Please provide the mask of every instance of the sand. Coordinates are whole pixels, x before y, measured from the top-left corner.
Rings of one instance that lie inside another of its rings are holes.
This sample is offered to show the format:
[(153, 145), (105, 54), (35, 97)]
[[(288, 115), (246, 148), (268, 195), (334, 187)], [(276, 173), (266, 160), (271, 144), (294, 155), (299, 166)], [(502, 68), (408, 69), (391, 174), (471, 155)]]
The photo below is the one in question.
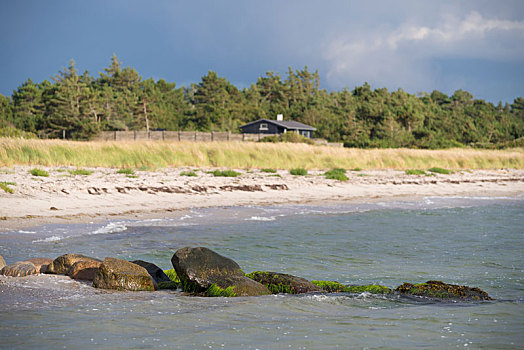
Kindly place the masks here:
[(276, 174), (266, 173), (256, 170), (238, 170), (241, 174), (238, 178), (215, 177), (206, 170), (197, 170), (197, 177), (180, 176), (180, 172), (192, 169), (186, 168), (173, 168), (154, 171), (135, 171), (135, 177), (118, 174), (116, 169), (95, 168), (93, 174), (86, 176), (69, 174), (67, 167), (42, 168), (50, 173), (50, 177), (36, 177), (29, 174), (30, 167), (20, 166), (0, 170), (0, 182), (13, 182), (17, 185), (10, 185), (14, 193), (3, 192), (0, 188), (0, 232), (51, 223), (75, 223), (107, 220), (113, 218), (160, 218), (168, 216), (170, 212), (203, 207), (281, 204), (288, 203), (312, 203), (342, 201), (361, 201), (365, 202), (405, 197), (442, 196), (492, 196), (515, 197), (524, 195), (524, 171), (514, 169), (459, 171), (450, 175), (436, 174), (430, 176), (406, 175), (404, 171), (387, 170), (353, 171), (348, 173), (349, 180), (344, 182), (325, 179), (322, 171), (310, 171), (309, 176), (294, 176), (281, 169)]

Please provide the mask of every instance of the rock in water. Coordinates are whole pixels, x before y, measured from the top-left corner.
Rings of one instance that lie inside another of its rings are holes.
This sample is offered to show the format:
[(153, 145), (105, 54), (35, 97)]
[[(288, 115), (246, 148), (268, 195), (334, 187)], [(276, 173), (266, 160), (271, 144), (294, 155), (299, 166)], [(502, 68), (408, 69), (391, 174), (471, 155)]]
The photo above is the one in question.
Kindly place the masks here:
[(51, 264), (53, 261), (53, 259), (47, 258), (34, 258), (26, 260), (26, 261), (34, 264), (37, 270), (37, 273), (46, 273), (47, 270), (50, 263)]
[(124, 260), (113, 258), (106, 258), (100, 266), (93, 281), (93, 286), (97, 288), (138, 291), (154, 291), (156, 288), (154, 281), (145, 268)]
[(6, 264), (4, 259), (0, 254), (0, 271), (4, 266), (5, 268)]
[(21, 277), (36, 274), (38, 273), (36, 267), (33, 263), (26, 261), (20, 261), (22, 262), (17, 262), (6, 266), (1, 269), (0, 274), (7, 276), (16, 277)]
[(0, 274), (7, 276), (16, 277), (21, 277), (40, 273), (44, 273), (47, 269), (47, 266), (54, 260), (47, 258), (33, 258), (27, 260), (16, 262), (10, 265), (5, 266), (0, 270)]
[(101, 261), (91, 260), (82, 260), (74, 263), (68, 270), (67, 275), (74, 279), (93, 281), (94, 278), (97, 273), (99, 268), (102, 263)]
[(67, 274), (69, 270), (76, 262), (81, 261), (96, 261), (101, 262), (100, 260), (90, 257), (79, 254), (66, 254), (61, 256), (60, 256), (53, 261), (48, 267), (46, 273), (53, 274)]
[(427, 281), (426, 283), (416, 284), (405, 283), (398, 287), (397, 287), (396, 291), (402, 294), (432, 298), (445, 299), (452, 299), (473, 300), (477, 301), (484, 300), (493, 300), (487, 293), (476, 287), (472, 287), (448, 284), (438, 281)]
[(281, 273), (271, 272), (256, 271), (246, 275), (248, 277), (264, 285), (274, 294), (282, 293), (295, 294), (314, 292), (323, 292), (323, 289), (311, 283), (307, 280), (303, 278)]
[(213, 251), (204, 247), (191, 248), (190, 246), (179, 250), (174, 254), (171, 260), (176, 272), (182, 283), (182, 289), (187, 292), (194, 293), (202, 293), (209, 296), (245, 296), (264, 295), (271, 294), (269, 290), (261, 284), (246, 277), (236, 262)]
[(154, 264), (140, 260), (136, 260), (131, 262), (145, 268), (156, 283), (158, 284), (162, 282), (171, 282), (171, 280), (164, 272), (164, 271)]

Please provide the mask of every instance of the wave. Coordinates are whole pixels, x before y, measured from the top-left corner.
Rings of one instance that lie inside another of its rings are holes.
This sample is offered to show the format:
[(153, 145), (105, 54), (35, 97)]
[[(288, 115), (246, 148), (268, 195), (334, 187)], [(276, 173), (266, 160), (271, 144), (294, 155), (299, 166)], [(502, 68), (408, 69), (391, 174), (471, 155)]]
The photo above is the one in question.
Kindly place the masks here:
[(33, 240), (32, 243), (50, 242), (59, 241), (65, 238), (69, 238), (68, 237), (52, 236), (49, 237), (41, 239)]
[(244, 220), (249, 221), (275, 221), (276, 219), (276, 217), (274, 216), (267, 217), (255, 216), (250, 217), (252, 218), (247, 218)]
[(115, 233), (124, 231), (128, 229), (126, 225), (125, 225), (121, 222), (112, 222), (90, 233), (91, 234), (104, 234)]

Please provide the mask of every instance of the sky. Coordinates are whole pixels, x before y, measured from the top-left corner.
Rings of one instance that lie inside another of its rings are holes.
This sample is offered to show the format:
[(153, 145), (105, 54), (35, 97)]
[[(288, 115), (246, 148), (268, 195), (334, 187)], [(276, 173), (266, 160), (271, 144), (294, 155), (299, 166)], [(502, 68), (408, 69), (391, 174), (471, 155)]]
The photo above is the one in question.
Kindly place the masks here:
[(74, 59), (79, 72), (86, 70), (96, 78), (109, 64), (114, 53), (125, 66), (134, 67), (143, 78), (163, 79), (181, 86), (199, 82), (211, 69), (240, 88), (247, 88), (268, 71), (278, 73), (285, 79), (289, 68), (319, 70), (321, 87), (331, 91), (353, 88), (367, 82), (374, 88), (402, 89), (413, 94), (438, 90), (450, 95), (457, 89), (470, 91), (474, 96), (495, 103), (499, 101), (511, 103), (516, 97), (524, 96), (524, 0), (431, 0), (367, 0), (258, 0), (195, 0), (189, 1), (167, 0), (48, 0), (0, 0), (0, 94), (8, 96), (29, 78), (36, 82), (50, 79)]

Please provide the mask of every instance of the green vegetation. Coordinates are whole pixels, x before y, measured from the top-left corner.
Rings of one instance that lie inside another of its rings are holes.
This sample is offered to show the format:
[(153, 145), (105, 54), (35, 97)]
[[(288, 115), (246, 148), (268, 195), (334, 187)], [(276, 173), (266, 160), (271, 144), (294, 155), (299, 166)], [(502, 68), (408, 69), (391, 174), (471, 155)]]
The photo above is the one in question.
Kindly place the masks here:
[(180, 283), (180, 280), (176, 273), (175, 269), (170, 269), (162, 271), (174, 282)]
[(122, 168), (117, 171), (118, 175), (119, 174), (134, 175), (135, 173), (133, 169), (127, 168)]
[(315, 280), (310, 282), (328, 292), (333, 293), (343, 292), (350, 293), (362, 293), (367, 292), (373, 294), (386, 294), (393, 293), (393, 290), (387, 287), (379, 285), (370, 285), (350, 286), (341, 284), (337, 282)]
[(293, 168), (295, 169), (290, 169), (289, 171), (291, 175), (300, 176), (304, 176), (308, 174), (307, 170), (303, 168)]
[[(28, 79), (15, 89), (11, 96), (0, 96), (0, 136), (31, 138), (35, 133), (44, 138), (90, 139), (100, 131), (130, 130), (134, 131), (155, 129), (197, 131), (223, 131), (238, 132), (238, 126), (262, 118), (270, 118), (282, 112), (286, 119), (311, 125), (317, 129), (315, 136), (333, 142), (343, 142), (346, 147), (383, 148), (450, 148), (467, 146), (481, 148), (522, 147), (524, 143), (524, 97), (516, 97), (512, 104), (494, 103), (475, 98), (469, 91), (458, 90), (449, 96), (437, 90), (416, 95), (408, 93), (400, 88), (393, 92), (381, 87), (373, 89), (366, 83), (351, 90), (329, 91), (320, 88), (320, 77), (318, 71), (312, 72), (306, 67), (300, 70), (289, 69), (283, 78), (279, 73), (267, 72), (247, 88), (240, 89), (213, 71), (209, 71), (198, 83), (179, 87), (173, 82), (142, 78), (134, 68), (124, 67), (117, 57), (113, 56), (108, 66), (96, 77), (87, 72), (79, 74), (74, 59), (50, 81), (36, 82)], [(313, 142), (290, 131), (280, 137), (270, 137), (263, 140), (273, 142)]]
[(264, 137), (258, 142), (280, 143), (278, 142), (297, 143), (304, 143), (312, 145), (316, 143), (311, 139), (294, 132), (289, 132), (279, 135), (273, 135)]
[(358, 172), (362, 171), (362, 168), (357, 167), (355, 168), (350, 169), (350, 171)]
[(42, 169), (36, 168), (34, 168), (29, 171), (31, 175), (35, 176), (44, 177), (49, 177), (49, 173), (46, 171)]
[(159, 282), (158, 285), (158, 289), (162, 290), (163, 289), (168, 289), (175, 290), (179, 288), (180, 284), (173, 281), (165, 281), (163, 282)]
[(199, 176), (195, 173), (197, 172), (192, 171), (182, 171), (180, 174), (180, 176), (195, 177)]
[(261, 172), (268, 173), (276, 173), (277, 171), (276, 169), (270, 168), (265, 168), (261, 169)]
[(220, 287), (215, 284), (212, 284), (206, 291), (206, 295), (209, 297), (234, 297), (238, 295), (235, 292), (235, 287), (231, 286), (225, 289), (224, 289)]
[(428, 171), (433, 173), (444, 174), (448, 175), (453, 173), (453, 171), (446, 169), (438, 167), (433, 167), (429, 169), (428, 170)]
[(72, 175), (80, 175), (87, 176), (93, 174), (93, 171), (85, 169), (76, 169), (74, 170), (69, 170), (69, 173)]
[(236, 177), (242, 174), (233, 170), (222, 170), (224, 171), (218, 170), (216, 170), (211, 173), (216, 177)]
[(9, 185), (14, 186), (17, 184), (13, 182), (0, 182), (0, 188), (4, 190), (5, 192), (10, 193), (14, 193), (14, 190), (12, 188), (8, 187)]
[(427, 175), (427, 174), (424, 170), (416, 169), (407, 169), (406, 171), (405, 169), (405, 174), (408, 175)]
[(346, 175), (346, 170), (344, 169), (338, 168), (334, 168), (334, 169), (327, 171), (323, 174), (325, 175), (326, 179), (330, 179), (342, 181), (347, 181), (348, 179), (348, 177)]
[(284, 148), (281, 144), (222, 142), (148, 142), (144, 141), (116, 142), (78, 142), (55, 140), (41, 140), (7, 139), (0, 139), (0, 166), (28, 165), (80, 167), (136, 168), (146, 165), (157, 168), (176, 167), (217, 167), (241, 169), (256, 168), (293, 169), (307, 164), (309, 169), (327, 169), (335, 167), (349, 169), (426, 169), (435, 166), (452, 169), (524, 168), (524, 148), (507, 150), (479, 150), (471, 149), (449, 150), (377, 149), (370, 150), (312, 146), (303, 144), (287, 144)]

